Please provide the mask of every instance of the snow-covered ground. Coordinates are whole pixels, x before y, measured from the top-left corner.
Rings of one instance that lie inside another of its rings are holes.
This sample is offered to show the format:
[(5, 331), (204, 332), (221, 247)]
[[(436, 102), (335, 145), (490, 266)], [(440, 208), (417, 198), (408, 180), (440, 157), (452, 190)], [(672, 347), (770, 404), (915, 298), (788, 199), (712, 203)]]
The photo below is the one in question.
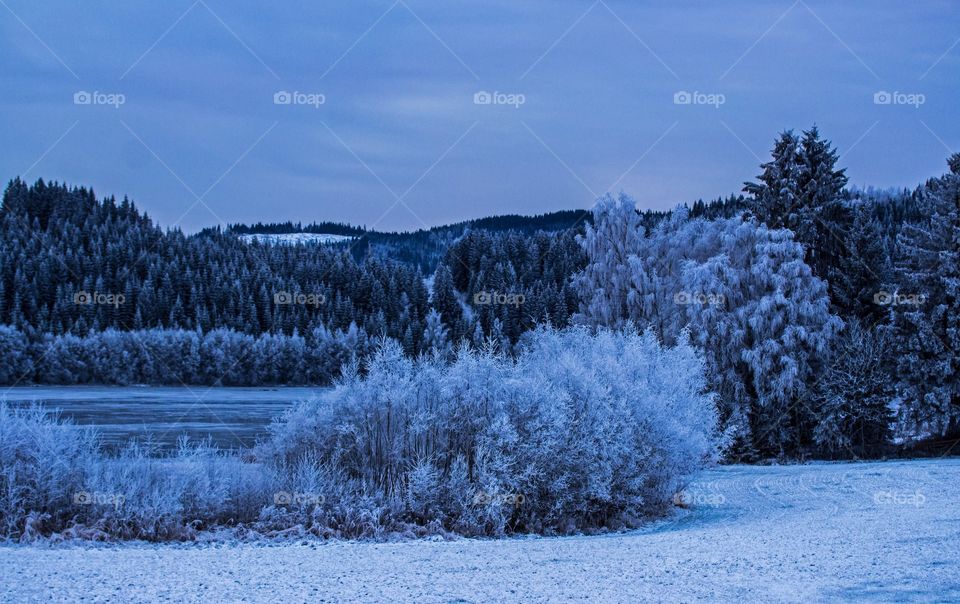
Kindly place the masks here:
[(353, 239), (353, 237), (339, 235), (298, 232), (296, 233), (272, 234), (245, 234), (239, 235), (240, 239), (247, 243), (254, 241), (258, 241), (263, 244), (268, 244), (295, 245), (299, 243), (310, 243), (331, 244)]
[(641, 531), (605, 536), (495, 540), (422, 541), (382, 544), (345, 542), (272, 545), (234, 544), (224, 545), (0, 546), (0, 601), (408, 602), (630, 602), (653, 601), (685, 602), (960, 601), (960, 459), (912, 461), (772, 467), (728, 466), (705, 472), (684, 495), (691, 509)]

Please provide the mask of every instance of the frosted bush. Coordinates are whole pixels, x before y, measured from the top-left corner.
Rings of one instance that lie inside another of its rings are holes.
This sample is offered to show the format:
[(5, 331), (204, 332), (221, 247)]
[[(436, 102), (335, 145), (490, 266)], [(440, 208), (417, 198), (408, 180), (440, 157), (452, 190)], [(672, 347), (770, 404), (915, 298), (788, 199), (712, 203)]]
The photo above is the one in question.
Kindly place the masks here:
[(185, 540), (217, 528), (277, 537), (389, 538), (451, 533), (494, 536), (515, 533), (561, 534), (628, 527), (663, 512), (689, 476), (713, 455), (716, 418), (713, 396), (706, 392), (702, 361), (686, 342), (664, 348), (652, 333), (641, 334), (628, 325), (620, 332), (575, 328), (559, 332), (541, 329), (524, 336), (516, 358), (501, 356), (492, 345), (478, 351), (462, 346), (451, 363), (438, 354), (412, 361), (393, 340), (383, 341), (363, 369), (348, 365), (339, 384), (324, 398), (296, 405), (271, 426), (269, 438), (250, 457), (220, 452), (205, 443), (182, 442), (177, 452), (161, 456), (135, 443), (115, 454), (103, 453), (94, 433), (69, 424), (39, 408), (16, 409), (0, 404), (0, 537), (24, 540), (53, 535), (98, 539)]
[(288, 470), (307, 455), (318, 473), (312, 488), (331, 489), (319, 509), (375, 507), (375, 516), (385, 530), (430, 526), (463, 534), (498, 535), (515, 532), (565, 533), (630, 526), (663, 511), (688, 475), (699, 468), (713, 454), (716, 417), (712, 395), (706, 393), (702, 361), (687, 343), (665, 349), (651, 333), (641, 334), (629, 327), (619, 333), (576, 328), (558, 332), (544, 329), (528, 334), (515, 361), (492, 352), (460, 348), (452, 365), (434, 357), (410, 361), (395, 342), (385, 340), (371, 359), (364, 376), (349, 371), (326, 400), (299, 405), (271, 427), (271, 437), (259, 450), (263, 460), (288, 481), (304, 480)]
[(239, 457), (219, 452), (205, 444), (191, 445), (184, 441), (176, 453), (158, 458), (142, 447), (133, 444), (115, 456), (102, 453), (95, 432), (72, 425), (39, 407), (16, 409), (0, 403), (0, 537), (28, 540), (40, 536), (60, 535), (97, 539), (127, 539), (174, 540), (194, 538), (200, 529), (254, 522), (274, 488), (271, 475), (259, 466), (242, 462)]
[(82, 492), (87, 468), (95, 461), (97, 445), (93, 431), (79, 429), (38, 407), (17, 410), (0, 402), (0, 536), (18, 535), (32, 531), (43, 531), (48, 527), (61, 526), (66, 520), (70, 511), (62, 504), (73, 501), (74, 493)]

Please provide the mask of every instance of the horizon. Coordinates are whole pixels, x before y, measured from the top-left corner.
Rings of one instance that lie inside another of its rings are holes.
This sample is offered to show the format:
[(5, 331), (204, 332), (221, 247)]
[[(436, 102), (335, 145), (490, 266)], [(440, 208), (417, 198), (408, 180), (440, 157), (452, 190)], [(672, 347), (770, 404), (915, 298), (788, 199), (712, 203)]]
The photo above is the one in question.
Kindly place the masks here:
[[(220, 224), (202, 225), (194, 229), (185, 229), (178, 225), (166, 225), (157, 220), (150, 210), (137, 202), (136, 198), (125, 192), (103, 194), (88, 184), (68, 182), (39, 176), (32, 180), (24, 180), (20, 175), (7, 180), (11, 183), (18, 178), (30, 187), (40, 180), (49, 185), (60, 185), (72, 188), (84, 188), (91, 191), (99, 202), (111, 198), (120, 201), (126, 198), (134, 205), (140, 214), (149, 218), (160, 229), (179, 229), (187, 235), (192, 235), (211, 228), (220, 227), (225, 230), (236, 226), (251, 227), (256, 224), (267, 226), (283, 224), (289, 222), (306, 227), (316, 224), (337, 224), (352, 228), (358, 228), (368, 232), (377, 232), (383, 234), (405, 234), (433, 230), (486, 219), (510, 217), (535, 218), (565, 212), (579, 212), (589, 214), (594, 204), (583, 208), (561, 208), (527, 213), (509, 212), (472, 216), (457, 220), (393, 230), (377, 229), (361, 224), (344, 221), (334, 218), (318, 218), (307, 220), (294, 218), (269, 221), (257, 217), (247, 222), (231, 222)], [(663, 208), (637, 207), (641, 212), (669, 212), (680, 206), (690, 207), (697, 202), (709, 203), (746, 194), (742, 191), (733, 193), (721, 194), (677, 202), (671, 206)], [(901, 186), (878, 187), (868, 184), (850, 184), (844, 189), (858, 191), (894, 192), (909, 191), (920, 186), (930, 178), (935, 178), (944, 172), (932, 174), (912, 186), (905, 185)], [(628, 191), (618, 191), (632, 198)]]
[(470, 5), (396, 1), (302, 8), (185, 0), (174, 5), (94, 10), (64, 2), (37, 5), (10, 0), (0, 12), (5, 52), (0, 59), (8, 86), (2, 121), (11, 142), (0, 153), (9, 175), (78, 183), (104, 194), (132, 198), (160, 224), (193, 233), (214, 224), (263, 222), (266, 206), (275, 221), (340, 221), (382, 231), (405, 232), (494, 215), (586, 210), (601, 193), (624, 191), (652, 211), (739, 193), (743, 182), (755, 178), (779, 131), (817, 126), (839, 151), (852, 184), (881, 189), (911, 187), (943, 172), (943, 162), (960, 137), (949, 111), (960, 90), (955, 12), (949, 4), (844, 6), (800, 0), (756, 7), (751, 5), (642, 7), (616, 1)]

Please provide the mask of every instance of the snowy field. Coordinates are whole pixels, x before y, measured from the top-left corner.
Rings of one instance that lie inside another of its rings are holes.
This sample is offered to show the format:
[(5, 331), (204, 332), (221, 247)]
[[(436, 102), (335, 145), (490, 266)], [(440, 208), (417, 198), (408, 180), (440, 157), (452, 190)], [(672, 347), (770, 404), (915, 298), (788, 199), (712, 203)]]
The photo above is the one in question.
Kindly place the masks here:
[(960, 602), (960, 459), (933, 460), (771, 467), (730, 466), (707, 471), (683, 496), (693, 507), (644, 530), (604, 536), (494, 540), (421, 541), (383, 544), (302, 542), (280, 545), (233, 544), (229, 545), (0, 546), (0, 600), (6, 601), (375, 602), (591, 602), (689, 601), (756, 602), (887, 601)]

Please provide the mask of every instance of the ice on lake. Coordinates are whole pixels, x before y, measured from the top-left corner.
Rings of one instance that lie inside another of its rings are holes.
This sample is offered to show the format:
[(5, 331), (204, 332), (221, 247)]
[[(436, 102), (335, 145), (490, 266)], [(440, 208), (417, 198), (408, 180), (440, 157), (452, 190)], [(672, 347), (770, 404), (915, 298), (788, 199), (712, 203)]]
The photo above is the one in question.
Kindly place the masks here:
[(101, 434), (103, 443), (108, 446), (122, 445), (132, 438), (151, 441), (164, 449), (172, 448), (182, 434), (194, 439), (211, 438), (216, 445), (225, 448), (250, 447), (264, 434), (269, 423), (295, 402), (315, 398), (327, 389), (321, 388), (277, 387), (234, 388), (226, 387), (164, 387), (142, 386), (119, 387), (83, 386), (38, 387), (16, 387), (0, 392), (0, 399), (17, 406), (40, 402), (50, 409), (60, 409), (62, 417), (72, 419), (77, 425), (94, 425)]

